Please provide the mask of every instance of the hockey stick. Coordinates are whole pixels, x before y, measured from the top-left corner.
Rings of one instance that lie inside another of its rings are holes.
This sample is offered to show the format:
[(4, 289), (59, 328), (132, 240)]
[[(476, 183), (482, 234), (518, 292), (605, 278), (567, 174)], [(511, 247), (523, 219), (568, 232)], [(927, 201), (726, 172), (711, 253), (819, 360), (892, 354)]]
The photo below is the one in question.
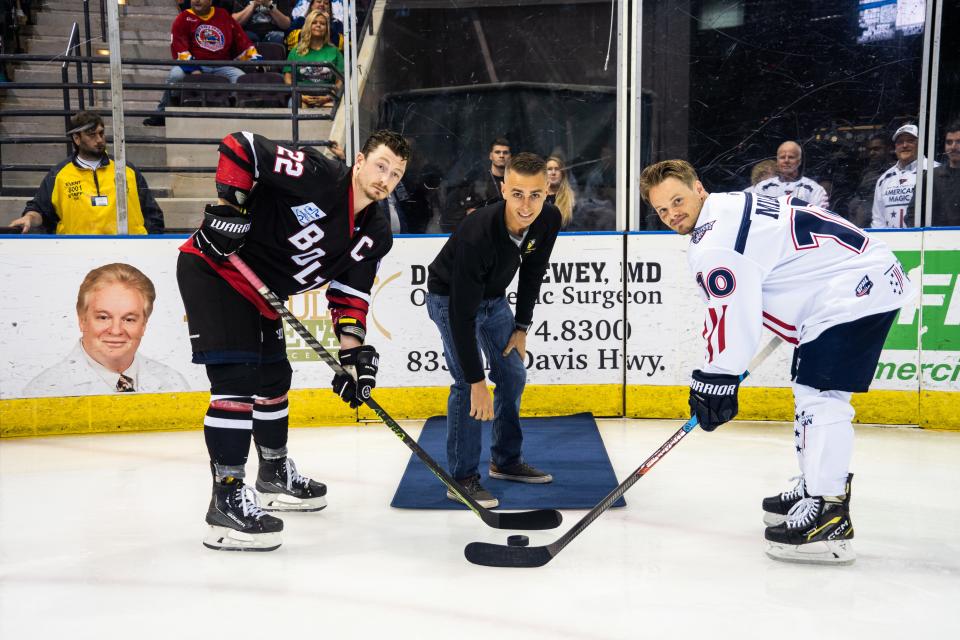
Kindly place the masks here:
[[(575, 525), (558, 539), (549, 545), (536, 547), (506, 546), (480, 542), (474, 542), (467, 545), (464, 552), (467, 559), (474, 564), (499, 567), (539, 567), (545, 565), (606, 510), (641, 478), (664, 456), (693, 429), (698, 426), (697, 417), (693, 416), (622, 483), (608, 494), (599, 504), (592, 509)], [(780, 338), (773, 338), (750, 362), (748, 371), (743, 374), (740, 379), (746, 378), (750, 370), (754, 370), (779, 346)]]
[[(534, 530), (550, 529), (559, 526), (563, 516), (557, 510), (538, 510), (522, 512), (495, 512), (485, 508), (469, 495), (466, 489), (441, 468), (371, 396), (364, 402), (376, 413), (385, 424), (453, 493), (489, 526), (499, 529)], [(270, 305), (303, 339), (337, 375), (346, 373), (335, 357), (320, 344), (310, 332), (287, 308), (284, 304), (259, 278), (239, 256), (233, 254), (228, 257), (230, 262)]]

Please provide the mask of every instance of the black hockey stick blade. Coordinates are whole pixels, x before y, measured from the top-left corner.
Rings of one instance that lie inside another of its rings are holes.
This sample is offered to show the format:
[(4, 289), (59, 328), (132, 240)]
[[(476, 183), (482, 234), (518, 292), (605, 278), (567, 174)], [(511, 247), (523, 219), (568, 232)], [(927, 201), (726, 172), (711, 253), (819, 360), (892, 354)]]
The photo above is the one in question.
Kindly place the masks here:
[(559, 511), (550, 509), (537, 510), (521, 512), (488, 512), (496, 517), (496, 524), (486, 522), (494, 528), (503, 529), (530, 530), (544, 530), (556, 528), (562, 523), (562, 516)]
[[(381, 419), (384, 423), (428, 468), (445, 486), (461, 499), (461, 502), (475, 513), (490, 527), (499, 529), (538, 530), (556, 528), (562, 521), (562, 515), (556, 510), (539, 510), (507, 513), (495, 512), (485, 508), (469, 495), (464, 487), (443, 470), (397, 422), (372, 398), (367, 398), (365, 402)], [(337, 359), (319, 343), (316, 339), (237, 254), (231, 254), (228, 259), (270, 305), (300, 336), (318, 355), (322, 360), (338, 374), (343, 374), (344, 370)]]
[[(464, 552), (466, 559), (471, 563), (485, 566), (527, 568), (543, 566), (561, 551), (575, 538), (603, 513), (641, 478), (678, 443), (691, 431), (698, 426), (697, 416), (693, 416), (626, 479), (609, 493), (578, 522), (559, 538), (549, 545), (540, 547), (518, 547), (476, 542), (468, 544)], [(741, 377), (742, 381), (751, 371), (756, 369), (780, 344), (780, 338), (773, 338), (752, 360), (748, 369)]]
[(554, 554), (551, 550), (550, 546), (526, 547), (504, 546), (481, 542), (472, 542), (465, 547), (464, 554), (467, 560), (471, 563), (484, 566), (499, 567), (528, 568), (540, 567), (546, 564), (553, 558)]

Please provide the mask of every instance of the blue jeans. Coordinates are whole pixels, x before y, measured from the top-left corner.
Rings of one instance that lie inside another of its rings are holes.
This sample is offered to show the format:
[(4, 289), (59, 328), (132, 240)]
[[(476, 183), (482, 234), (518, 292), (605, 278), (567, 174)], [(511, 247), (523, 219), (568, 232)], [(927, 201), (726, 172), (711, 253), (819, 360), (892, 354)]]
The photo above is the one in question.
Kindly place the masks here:
[[(519, 413), (522, 393), (526, 382), (526, 368), (517, 351), (513, 349), (506, 358), (502, 354), (515, 328), (514, 316), (505, 297), (483, 300), (476, 314), (477, 343), (490, 367), (490, 380), (495, 384), (491, 455), (492, 462), (500, 468), (521, 462), (522, 433), (520, 428)], [(454, 380), (450, 388), (447, 417), (447, 455), (449, 471), (456, 480), (478, 475), (481, 445), (481, 422), (470, 416), (471, 393), (456, 352), (450, 324), (449, 297), (427, 293), (427, 312), (440, 331), (447, 367)]]
[[(197, 64), (191, 64), (197, 61), (187, 61), (183, 64), (199, 68), (201, 72), (226, 77), (230, 83), (236, 83), (238, 78), (244, 74), (244, 71), (239, 68), (230, 66), (205, 66)], [(188, 74), (180, 66), (173, 66), (170, 70), (166, 84), (176, 84), (181, 83)], [(159, 111), (164, 111), (170, 100), (170, 91), (166, 90), (163, 95), (157, 109)]]

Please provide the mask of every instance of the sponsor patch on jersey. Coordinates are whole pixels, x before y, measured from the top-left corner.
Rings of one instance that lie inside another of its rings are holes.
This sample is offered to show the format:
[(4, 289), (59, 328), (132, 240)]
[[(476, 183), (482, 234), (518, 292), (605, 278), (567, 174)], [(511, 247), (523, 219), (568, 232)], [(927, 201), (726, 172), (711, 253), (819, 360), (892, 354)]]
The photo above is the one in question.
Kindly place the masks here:
[(325, 217), (326, 215), (314, 202), (309, 202), (305, 204), (296, 206), (291, 208), (298, 221), (301, 226), (305, 226), (310, 223)]
[(855, 292), (857, 297), (863, 297), (869, 295), (871, 290), (873, 286), (873, 283), (866, 274), (861, 280), (857, 286)]
[(698, 244), (703, 238), (706, 233), (713, 228), (715, 221), (711, 221), (695, 228), (691, 233), (691, 240), (693, 244)]
[(194, 33), (195, 42), (201, 48), (213, 52), (218, 52), (225, 48), (225, 37), (222, 31), (212, 24), (201, 24), (196, 29)]

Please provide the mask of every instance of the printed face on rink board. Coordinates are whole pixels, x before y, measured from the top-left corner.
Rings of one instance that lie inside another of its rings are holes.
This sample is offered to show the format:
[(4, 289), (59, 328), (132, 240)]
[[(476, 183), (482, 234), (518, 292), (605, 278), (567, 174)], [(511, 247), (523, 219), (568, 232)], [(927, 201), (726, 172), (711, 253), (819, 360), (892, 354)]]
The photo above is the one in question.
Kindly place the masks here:
[(502, 186), (502, 194), (505, 201), (505, 224), (512, 235), (521, 235), (524, 229), (528, 228), (541, 213), (545, 200), (547, 188), (547, 179), (546, 172), (538, 173), (534, 175), (524, 175), (515, 171), (508, 170), (505, 175), (504, 182)]
[(700, 181), (695, 181), (693, 187), (674, 177), (668, 177), (663, 182), (651, 188), (648, 195), (650, 203), (663, 223), (676, 232), (683, 235), (688, 234), (694, 229), (705, 199), (707, 195)]
[(147, 322), (144, 297), (136, 290), (114, 282), (89, 293), (86, 308), (78, 315), (83, 347), (87, 354), (99, 363), (110, 370), (120, 372), (128, 368), (132, 362), (145, 332)]
[(367, 198), (374, 201), (384, 200), (394, 190), (405, 172), (407, 162), (398, 156), (385, 145), (381, 144), (366, 156), (362, 153), (358, 153), (354, 167), (354, 186)]

